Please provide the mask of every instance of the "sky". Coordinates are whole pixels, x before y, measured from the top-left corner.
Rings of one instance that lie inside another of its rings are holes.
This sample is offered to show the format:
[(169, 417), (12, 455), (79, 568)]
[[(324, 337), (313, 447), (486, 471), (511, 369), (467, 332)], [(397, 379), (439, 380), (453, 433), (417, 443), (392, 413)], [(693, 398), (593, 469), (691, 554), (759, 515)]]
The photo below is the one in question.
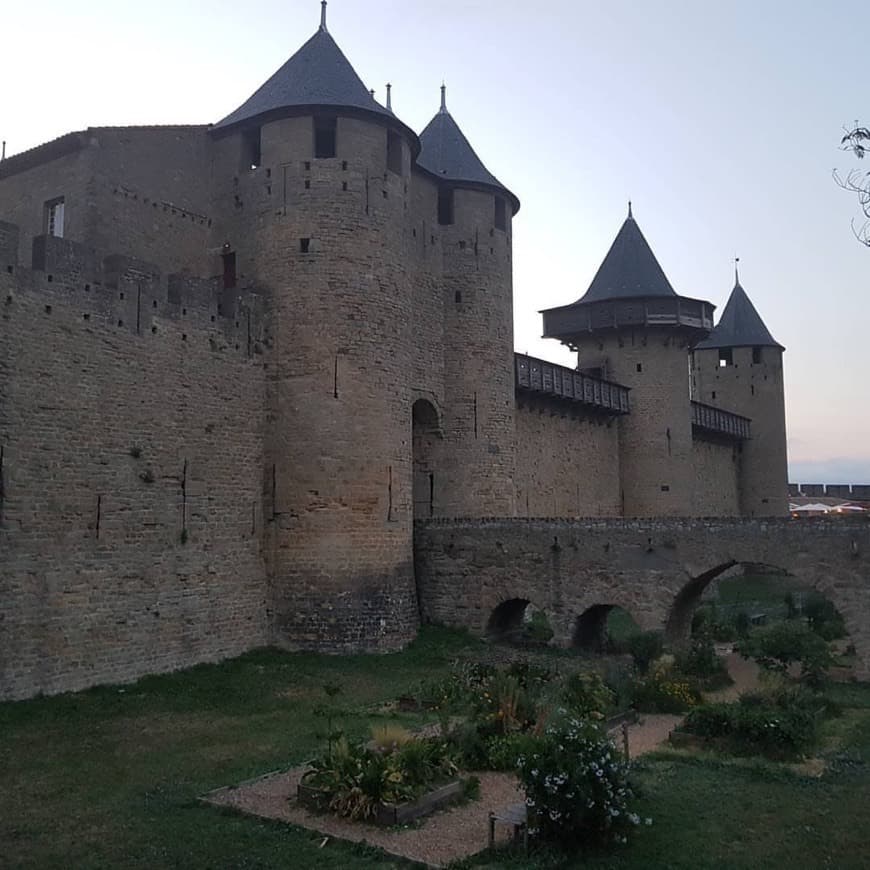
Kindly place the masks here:
[[(540, 309), (573, 302), (584, 293), (626, 215), (627, 201), (677, 293), (724, 305), (733, 284), (733, 259), (739, 255), (741, 282), (777, 341), (784, 345), (790, 477), (793, 482), (870, 483), (870, 406), (863, 353), (870, 348), (870, 251), (855, 240), (850, 222), (860, 216), (856, 200), (834, 184), (832, 170), (857, 168), (857, 161), (837, 148), (845, 124), (870, 121), (870, 100), (866, 87), (866, 44), (870, 5), (860, 0), (826, 3), (803, 0), (657, 0), (552, 0), (548, 4), (497, 0), (330, 0), (328, 28), (365, 83), (383, 100), (387, 81), (393, 84), (393, 108), (402, 120), (419, 132), (438, 109), (442, 79), (448, 86), (448, 107), (486, 165), (523, 203), (513, 225), (515, 349), (568, 365), (576, 360), (557, 342), (541, 339)], [(4, 84), (0, 90), (0, 133), (10, 155), (75, 129), (105, 125), (215, 122), (238, 106), (317, 29), (319, 0), (151, 0), (147, 3), (43, 0), (40, 4), (10, 4), (2, 13)]]

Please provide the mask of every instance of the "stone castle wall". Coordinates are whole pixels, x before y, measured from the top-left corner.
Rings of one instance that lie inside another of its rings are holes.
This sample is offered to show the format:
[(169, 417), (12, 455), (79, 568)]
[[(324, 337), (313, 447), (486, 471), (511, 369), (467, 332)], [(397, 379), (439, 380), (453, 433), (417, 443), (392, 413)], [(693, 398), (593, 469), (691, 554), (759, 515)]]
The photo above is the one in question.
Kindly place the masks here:
[(702, 517), (732, 517), (741, 516), (740, 505), (740, 486), (742, 451), (742, 445), (720, 441), (701, 438), (696, 436), (693, 441), (692, 450), (692, 462), (694, 473), (692, 500), (692, 515)]
[(519, 404), (516, 414), (517, 461), (516, 468), (516, 513), (521, 516), (563, 516), (568, 517), (619, 516), (621, 512), (618, 430), (617, 420), (589, 415), (544, 401), (525, 399)]
[(211, 142), (205, 127), (166, 127), (94, 128), (70, 136), (67, 153), (55, 159), (38, 160), (39, 149), (9, 158), (0, 169), (0, 218), (20, 226), (18, 259), (27, 263), (33, 239), (45, 233), (45, 203), (62, 197), (64, 201), (64, 237), (74, 239), (97, 250), (119, 252), (158, 264), (166, 272), (186, 269), (197, 275), (209, 273), (208, 250), (212, 224), (211, 201)]
[(0, 633), (0, 698), (19, 698), (115, 682), (233, 655), (267, 642), (267, 590), (262, 556), (262, 435), (264, 372), (253, 336), (259, 329), (256, 312), (243, 310), (219, 317), (212, 284), (180, 276), (164, 277), (150, 264), (112, 256), (101, 262), (91, 248), (54, 238), (36, 238), (38, 272), (19, 266), (17, 229), (0, 223), (0, 600), (5, 602)]

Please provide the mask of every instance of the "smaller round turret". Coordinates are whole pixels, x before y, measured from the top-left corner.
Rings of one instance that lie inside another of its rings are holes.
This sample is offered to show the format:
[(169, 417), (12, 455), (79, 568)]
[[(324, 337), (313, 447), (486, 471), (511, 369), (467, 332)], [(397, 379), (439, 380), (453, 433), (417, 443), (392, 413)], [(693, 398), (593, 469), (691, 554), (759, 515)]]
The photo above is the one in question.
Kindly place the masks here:
[(437, 221), (441, 239), (444, 324), (444, 430), (446, 466), (435, 496), (444, 514), (458, 516), (506, 516), (514, 513), (515, 430), (514, 411), (511, 222), (520, 205), (518, 198), (488, 171), (447, 109), (445, 88), (442, 84), (440, 109), (420, 135), (422, 149), (415, 167), (437, 183)]

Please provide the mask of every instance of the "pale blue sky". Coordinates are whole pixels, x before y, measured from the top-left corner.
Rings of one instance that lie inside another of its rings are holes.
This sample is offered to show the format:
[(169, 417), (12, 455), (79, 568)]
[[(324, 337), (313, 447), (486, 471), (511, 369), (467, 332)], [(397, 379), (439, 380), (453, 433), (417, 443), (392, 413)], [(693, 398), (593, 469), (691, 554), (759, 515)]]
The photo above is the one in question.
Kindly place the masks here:
[[(723, 305), (732, 286), (732, 257), (741, 256), (741, 281), (776, 339), (785, 345), (791, 479), (807, 482), (870, 482), (870, 415), (864, 353), (870, 346), (870, 251), (856, 243), (849, 226), (858, 206), (831, 179), (832, 167), (850, 168), (854, 161), (836, 149), (843, 123), (870, 119), (865, 70), (870, 5), (865, 2), (691, 2), (687, 0), (529, 3), (510, 0), (379, 0), (331, 0), (328, 28), (363, 79), (383, 100), (384, 84), (392, 81), (394, 111), (418, 132), (437, 109), (441, 80), (448, 82), (448, 106), (485, 163), (524, 203), (514, 229), (516, 348), (571, 365), (571, 356), (556, 343), (541, 340), (539, 308), (571, 302), (583, 293), (625, 216), (626, 200), (633, 199), (635, 215), (677, 292)], [(213, 0), (152, 0), (148, 3), (47, 0), (3, 9), (4, 85), (0, 91), (0, 135), (11, 154), (87, 125), (214, 122), (236, 107), (314, 32), (319, 20), (318, 0), (228, 2)]]

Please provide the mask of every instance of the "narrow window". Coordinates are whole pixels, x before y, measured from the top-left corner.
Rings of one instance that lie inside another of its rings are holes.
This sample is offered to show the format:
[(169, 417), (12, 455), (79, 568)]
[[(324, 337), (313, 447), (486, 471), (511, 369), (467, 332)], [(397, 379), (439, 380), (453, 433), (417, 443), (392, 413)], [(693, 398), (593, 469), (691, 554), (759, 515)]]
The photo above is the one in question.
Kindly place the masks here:
[(505, 201), (502, 197), (495, 196), (495, 209), (494, 218), (495, 228), (502, 231), (506, 230), (506, 210)]
[(642, 371), (642, 365), (641, 363), (637, 363), (636, 366), (636, 371), (639, 373), (643, 372)]
[(334, 116), (320, 116), (314, 118), (315, 158), (320, 159), (332, 158), (336, 157), (337, 123), (337, 118)]
[(438, 199), (438, 221), (441, 226), (454, 224), (454, 193), (452, 189), (444, 187), (439, 190)]
[(258, 125), (257, 127), (243, 131), (242, 158), (242, 169), (248, 169), (252, 170), (256, 169), (260, 166), (262, 161), (261, 148), (261, 129)]
[(719, 354), (719, 367), (725, 367), (733, 365), (733, 357), (731, 348), (721, 348)]
[(63, 196), (55, 199), (47, 201), (44, 208), (44, 227), (46, 235), (62, 238), (64, 235), (64, 222), (65, 204)]
[(752, 347), (752, 364), (761, 364), (762, 360), (762, 347)]
[(310, 250), (310, 238), (300, 238), (300, 253), (308, 254)]
[(223, 286), (224, 290), (235, 289), (237, 280), (236, 271), (236, 255), (234, 251), (229, 251), (222, 254), (223, 270)]
[(391, 130), (387, 132), (387, 167), (389, 171), (399, 175), (403, 174), (403, 157), (402, 140), (398, 133)]

